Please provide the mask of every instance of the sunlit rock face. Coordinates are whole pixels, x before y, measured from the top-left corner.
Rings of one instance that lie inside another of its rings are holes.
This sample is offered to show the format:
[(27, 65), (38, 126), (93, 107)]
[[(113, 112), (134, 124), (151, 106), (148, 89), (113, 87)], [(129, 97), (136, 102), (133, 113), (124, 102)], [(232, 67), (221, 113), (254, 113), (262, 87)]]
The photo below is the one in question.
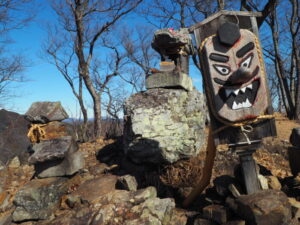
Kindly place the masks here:
[(189, 92), (184, 90), (174, 89), (159, 89), (151, 89), (147, 91), (133, 95), (126, 101), (124, 117), (125, 122), (124, 133), (124, 150), (128, 157), (137, 163), (153, 163), (157, 164), (163, 162), (172, 163), (180, 159), (197, 155), (204, 141), (204, 131), (206, 115), (206, 107), (203, 95), (195, 89)]

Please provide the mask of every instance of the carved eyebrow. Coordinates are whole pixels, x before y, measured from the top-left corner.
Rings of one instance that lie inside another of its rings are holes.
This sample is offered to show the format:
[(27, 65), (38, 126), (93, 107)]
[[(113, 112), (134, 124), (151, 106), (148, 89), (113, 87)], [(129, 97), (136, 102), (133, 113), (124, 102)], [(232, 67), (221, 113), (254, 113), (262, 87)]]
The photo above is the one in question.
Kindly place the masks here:
[(239, 50), (237, 51), (236, 56), (239, 58), (243, 57), (246, 53), (253, 49), (254, 49), (254, 43), (252, 42), (250, 42), (247, 44)]
[(215, 53), (211, 53), (209, 57), (211, 60), (219, 62), (224, 62), (224, 63), (229, 61), (229, 57), (228, 56)]

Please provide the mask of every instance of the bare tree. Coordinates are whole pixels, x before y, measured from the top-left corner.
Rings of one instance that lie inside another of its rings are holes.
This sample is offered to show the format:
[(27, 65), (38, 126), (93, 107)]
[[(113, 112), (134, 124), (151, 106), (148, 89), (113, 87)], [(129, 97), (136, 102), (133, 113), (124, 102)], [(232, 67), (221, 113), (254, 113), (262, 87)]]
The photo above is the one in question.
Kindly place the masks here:
[(17, 82), (24, 82), (25, 80), (23, 72), (26, 66), (26, 61), (22, 54), (10, 54), (8, 50), (9, 46), (12, 42), (9, 36), (10, 31), (23, 28), (28, 22), (32, 20), (34, 16), (33, 7), (29, 10), (25, 10), (27, 4), (33, 1), (31, 0), (0, 0), (0, 100), (0, 105), (4, 105), (4, 102), (10, 97), (12, 85)]
[[(123, 80), (132, 85), (134, 91), (138, 92), (143, 90), (145, 85), (145, 76), (149, 75), (150, 70), (154, 67), (158, 61), (159, 55), (153, 50), (151, 46), (151, 42), (153, 37), (154, 31), (151, 27), (144, 25), (146, 26), (142, 26), (136, 27), (135, 31), (136, 35), (134, 36), (129, 34), (135, 32), (131, 29), (124, 29), (123, 34), (121, 37), (121, 43), (125, 51), (125, 55), (130, 62), (131, 62), (127, 68), (127, 73), (122, 75), (121, 76)], [(129, 76), (124, 76), (127, 74)]]
[(84, 142), (88, 139), (87, 135), (88, 129), (88, 116), (86, 107), (84, 103), (83, 92), (83, 79), (78, 73), (74, 67), (74, 62), (75, 54), (74, 49), (72, 45), (67, 38), (62, 35), (58, 27), (48, 27), (48, 37), (44, 44), (43, 49), (46, 54), (46, 60), (51, 64), (55, 65), (58, 70), (67, 82), (71, 89), (79, 104), (83, 119), (83, 123), (79, 132), (79, 139)]
[[(97, 90), (91, 73), (92, 65), (96, 65), (95, 60), (102, 53), (96, 50), (101, 47), (99, 41), (102, 37), (113, 29), (113, 26), (122, 18), (138, 6), (143, 0), (110, 0), (106, 1), (88, 0), (55, 0), (52, 5), (59, 18), (60, 26), (68, 40), (71, 43), (75, 53), (76, 59), (72, 62), (76, 65), (78, 74), (84, 83), (93, 100), (94, 122), (94, 134), (95, 138), (99, 137), (101, 129), (101, 91)], [(98, 64), (98, 71), (101, 69)], [(104, 84), (108, 84), (104, 80)], [(95, 67), (92, 71), (95, 72)], [(109, 81), (111, 79), (104, 79)]]

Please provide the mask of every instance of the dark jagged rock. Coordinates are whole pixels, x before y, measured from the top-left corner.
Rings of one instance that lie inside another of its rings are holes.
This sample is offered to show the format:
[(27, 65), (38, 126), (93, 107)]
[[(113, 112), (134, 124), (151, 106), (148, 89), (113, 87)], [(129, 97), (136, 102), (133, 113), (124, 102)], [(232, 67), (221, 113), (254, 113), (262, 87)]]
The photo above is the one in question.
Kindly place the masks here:
[(236, 202), (237, 206), (236, 212), (239, 216), (245, 220), (247, 224), (252, 225), (289, 225), (292, 218), (291, 211), (291, 206), (287, 197), (283, 192), (276, 190), (264, 190), (253, 194), (247, 195), (243, 195), (237, 198)]
[(77, 144), (71, 136), (65, 136), (67, 137), (63, 137), (51, 140), (43, 141), (39, 143), (37, 143), (32, 146), (32, 151), (34, 152), (28, 159), (29, 163), (34, 164), (59, 159), (63, 159), (66, 155), (69, 151), (69, 153), (73, 153), (77, 151), (78, 150), (78, 146)]
[(41, 124), (47, 123), (53, 121), (61, 121), (68, 118), (68, 115), (62, 106), (60, 102), (34, 102), (26, 113), (26, 119), (32, 123), (43, 123)]
[(53, 212), (57, 207), (61, 196), (66, 193), (67, 189), (67, 178), (48, 178), (44, 179), (37, 179), (31, 181), (27, 184), (15, 195), (14, 202), (16, 209), (13, 214), (13, 222), (20, 222), (30, 220), (44, 220), (49, 218)]
[(12, 159), (16, 156), (19, 157), (21, 162), (26, 162), (28, 157), (27, 148), (31, 145), (27, 137), (27, 133), (29, 124), (22, 116), (16, 113), (7, 111), (3, 109), (0, 112), (0, 158), (1, 164), (5, 165)]

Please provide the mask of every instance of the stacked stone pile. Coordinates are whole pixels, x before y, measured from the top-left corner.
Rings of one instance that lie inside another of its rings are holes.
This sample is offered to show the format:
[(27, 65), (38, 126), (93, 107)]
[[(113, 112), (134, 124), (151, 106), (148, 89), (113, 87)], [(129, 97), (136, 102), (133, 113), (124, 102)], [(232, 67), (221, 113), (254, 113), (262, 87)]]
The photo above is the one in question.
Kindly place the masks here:
[(40, 178), (72, 175), (83, 168), (84, 163), (82, 154), (78, 150), (78, 146), (75, 139), (70, 125), (61, 121), (69, 117), (59, 102), (34, 102), (24, 117), (32, 123), (28, 133), (28, 137), (32, 143), (32, 147), (28, 150), (33, 154), (29, 157), (28, 162), (35, 165), (36, 176)]

